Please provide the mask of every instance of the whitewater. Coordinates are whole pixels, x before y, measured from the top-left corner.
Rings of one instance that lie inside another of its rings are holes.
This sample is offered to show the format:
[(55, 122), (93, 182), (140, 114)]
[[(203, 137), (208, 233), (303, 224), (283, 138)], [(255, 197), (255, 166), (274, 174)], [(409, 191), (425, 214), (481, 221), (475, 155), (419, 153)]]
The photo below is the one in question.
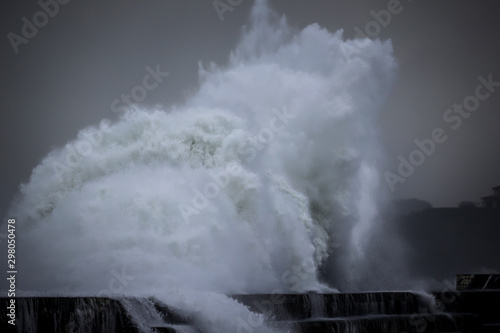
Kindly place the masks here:
[[(252, 315), (248, 309), (225, 295), (241, 293), (286, 293), (331, 291), (340, 286), (327, 273), (336, 270), (355, 280), (362, 276), (367, 249), (366, 241), (374, 231), (381, 183), (380, 163), (383, 153), (377, 119), (392, 85), (397, 67), (390, 42), (344, 40), (342, 30), (332, 33), (314, 23), (301, 30), (291, 28), (286, 19), (273, 12), (266, 1), (257, 0), (248, 23), (242, 30), (240, 42), (231, 53), (227, 65), (200, 64), (198, 89), (182, 104), (174, 107), (149, 109), (138, 105), (126, 111), (118, 121), (82, 129), (74, 141), (48, 154), (34, 170), (29, 181), (23, 185), (9, 212), (16, 220), (19, 295), (50, 295), (153, 296), (193, 318), (207, 332), (236, 332), (239, 319)], [(340, 248), (344, 249), (342, 259), (330, 260)], [(263, 324), (254, 331), (270, 331)]]

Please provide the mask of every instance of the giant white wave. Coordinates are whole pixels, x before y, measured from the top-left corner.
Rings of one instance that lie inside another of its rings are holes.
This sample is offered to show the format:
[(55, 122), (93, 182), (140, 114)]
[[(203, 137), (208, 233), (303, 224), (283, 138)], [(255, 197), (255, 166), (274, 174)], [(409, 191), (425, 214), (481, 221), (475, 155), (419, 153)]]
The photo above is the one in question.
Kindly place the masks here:
[[(243, 31), (240, 43), (231, 54), (227, 65), (200, 66), (200, 88), (183, 105), (164, 110), (137, 107), (128, 111), (119, 121), (85, 129), (65, 147), (53, 151), (35, 168), (29, 182), (22, 185), (20, 198), (13, 205), (9, 214), (18, 220), (19, 288), (28, 292), (97, 294), (106, 292), (135, 295), (162, 295), (177, 307), (194, 310), (202, 306), (185, 295), (217, 295), (235, 293), (296, 292), (330, 289), (318, 276), (320, 268), (339, 242), (350, 249), (350, 269), (364, 257), (364, 240), (370, 232), (377, 209), (377, 196), (380, 174), (377, 169), (381, 152), (376, 120), (392, 83), (396, 66), (390, 42), (343, 40), (342, 31), (332, 33), (313, 23), (299, 32), (269, 9), (267, 2), (258, 0), (252, 10), (250, 24)], [(221, 296), (212, 296), (212, 301), (229, 310), (235, 304)], [(211, 305), (198, 311), (210, 312)]]

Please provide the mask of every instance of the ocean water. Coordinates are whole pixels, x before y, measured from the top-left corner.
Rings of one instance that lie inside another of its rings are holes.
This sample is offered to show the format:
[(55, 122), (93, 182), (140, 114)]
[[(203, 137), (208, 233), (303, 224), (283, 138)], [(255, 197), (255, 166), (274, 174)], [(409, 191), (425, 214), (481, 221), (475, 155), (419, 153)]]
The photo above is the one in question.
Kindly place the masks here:
[[(240, 322), (236, 319), (255, 317), (257, 323), (263, 319), (224, 295), (242, 293), (333, 291), (339, 287), (327, 272), (341, 271), (354, 280), (363, 278), (370, 235), (375, 232), (381, 188), (380, 166), (383, 150), (380, 143), (377, 118), (394, 80), (396, 66), (390, 41), (363, 41), (343, 40), (342, 31), (330, 32), (314, 23), (300, 30), (290, 27), (286, 19), (273, 12), (265, 1), (257, 0), (240, 41), (225, 65), (200, 64), (200, 86), (184, 104), (170, 108), (145, 109), (139, 105), (127, 111), (118, 121), (82, 129), (76, 138), (63, 147), (54, 150), (37, 165), (8, 214), (17, 218), (18, 290), (23, 295), (49, 295), (154, 296), (191, 317), (207, 332), (236, 331)], [(340, 260), (328, 261), (340, 248), (344, 249)], [(271, 331), (263, 323), (255, 331)]]

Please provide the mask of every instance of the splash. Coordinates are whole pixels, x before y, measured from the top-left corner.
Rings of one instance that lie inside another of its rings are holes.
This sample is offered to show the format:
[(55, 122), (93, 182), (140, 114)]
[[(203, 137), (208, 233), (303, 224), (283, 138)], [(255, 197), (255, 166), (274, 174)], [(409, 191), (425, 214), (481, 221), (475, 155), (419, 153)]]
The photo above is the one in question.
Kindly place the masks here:
[[(100, 294), (154, 295), (187, 312), (196, 313), (209, 331), (217, 331), (224, 321), (219, 313), (238, 311), (240, 316), (248, 316), (246, 308), (221, 295), (235, 293), (297, 292), (331, 290), (318, 275), (331, 252), (334, 238), (352, 253), (351, 264), (333, 268), (356, 274), (356, 265), (362, 265), (366, 250), (363, 243), (370, 231), (376, 213), (380, 148), (376, 124), (378, 113), (391, 85), (396, 67), (390, 42), (367, 41), (361, 51), (347, 54), (343, 51), (355, 41), (344, 41), (340, 30), (333, 34), (314, 23), (300, 31), (292, 29), (284, 18), (270, 10), (266, 1), (256, 1), (249, 24), (226, 66), (200, 66), (200, 87), (185, 104), (168, 110), (134, 108), (109, 127), (85, 129), (65, 147), (51, 152), (34, 170), (29, 182), (22, 185), (20, 199), (13, 204), (10, 212), (18, 221), (19, 288), (27, 292)], [(57, 165), (65, 165), (68, 156), (95, 131), (103, 133), (96, 145), (69, 168), (55, 170)], [(206, 306), (199, 305), (200, 296), (207, 298)], [(337, 281), (326, 281), (334, 288)]]

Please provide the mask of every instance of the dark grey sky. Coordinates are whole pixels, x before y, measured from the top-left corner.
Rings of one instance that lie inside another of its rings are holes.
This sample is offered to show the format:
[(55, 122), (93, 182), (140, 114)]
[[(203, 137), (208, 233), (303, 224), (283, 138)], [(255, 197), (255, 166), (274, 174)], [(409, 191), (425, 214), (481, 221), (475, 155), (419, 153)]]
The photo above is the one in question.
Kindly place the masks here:
[[(23, 16), (31, 22), (42, 7), (35, 1), (5, 0), (1, 5), (1, 84), (0, 88), (1, 120), (0, 124), (1, 148), (0, 211), (5, 213), (20, 183), (28, 180), (32, 170), (47, 153), (75, 137), (79, 129), (97, 123), (103, 118), (116, 119), (117, 114), (111, 111), (111, 102), (140, 83), (147, 72), (145, 67), (159, 65), (161, 70), (171, 74), (157, 88), (149, 92), (142, 104), (168, 106), (180, 103), (197, 85), (198, 61), (225, 64), (231, 49), (236, 45), (241, 27), (246, 23), (253, 1), (244, 0), (231, 11), (225, 12), (222, 22), (211, 1), (119, 0), (95, 1), (72, 0), (60, 6), (57, 13), (41, 24), (37, 34), (19, 45), (17, 54), (7, 36), (10, 32), (22, 36)], [(496, 1), (450, 0), (433, 1), (401, 0), (400, 13), (391, 15), (391, 22), (373, 33), (382, 39), (392, 39), (399, 67), (399, 77), (380, 119), (387, 156), (386, 170), (397, 173), (399, 154), (407, 159), (416, 146), (413, 140), (429, 138), (434, 128), (443, 128), (448, 137), (403, 183), (397, 183), (393, 194), (395, 198), (415, 197), (429, 201), (436, 206), (453, 206), (463, 200), (476, 200), (489, 193), (491, 186), (500, 185), (500, 87), (454, 130), (442, 118), (446, 110), (475, 92), (479, 75), (500, 82), (500, 3)], [(278, 12), (287, 16), (291, 25), (300, 28), (315, 22), (332, 31), (343, 28), (346, 37), (354, 38), (356, 26), (365, 31), (366, 24), (375, 20), (371, 13), (386, 9), (390, 1), (311, 0), (305, 1), (271, 0), (272, 7)]]

